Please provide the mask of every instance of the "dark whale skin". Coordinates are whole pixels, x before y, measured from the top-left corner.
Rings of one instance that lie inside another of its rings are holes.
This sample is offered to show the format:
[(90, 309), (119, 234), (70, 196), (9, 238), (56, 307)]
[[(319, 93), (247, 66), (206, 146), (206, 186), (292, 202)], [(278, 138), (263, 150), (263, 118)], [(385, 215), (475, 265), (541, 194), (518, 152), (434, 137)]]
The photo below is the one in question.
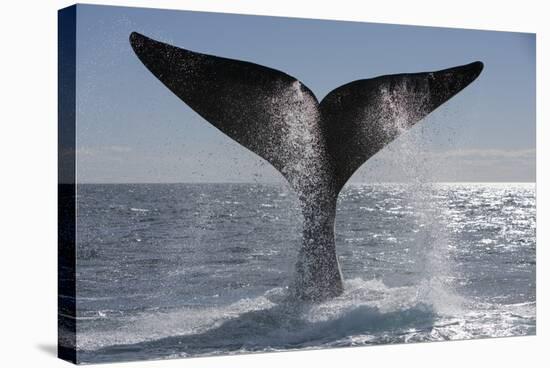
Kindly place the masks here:
[(295, 78), (283, 72), (249, 62), (198, 53), (154, 40), (134, 31), (130, 36), (130, 44), (139, 59), (152, 74), (186, 104), (220, 131), (269, 162), (286, 178), (299, 198), (304, 218), (303, 239), (296, 266), (296, 278), (291, 290), (295, 297), (309, 301), (320, 301), (340, 295), (343, 291), (343, 283), (334, 240), (334, 226), (338, 194), (347, 181), (360, 166), (376, 153), (475, 80), (483, 70), (483, 63), (478, 61), (465, 65), (432, 72), (387, 75), (374, 78), (357, 80), (336, 88), (319, 102), (312, 91)]

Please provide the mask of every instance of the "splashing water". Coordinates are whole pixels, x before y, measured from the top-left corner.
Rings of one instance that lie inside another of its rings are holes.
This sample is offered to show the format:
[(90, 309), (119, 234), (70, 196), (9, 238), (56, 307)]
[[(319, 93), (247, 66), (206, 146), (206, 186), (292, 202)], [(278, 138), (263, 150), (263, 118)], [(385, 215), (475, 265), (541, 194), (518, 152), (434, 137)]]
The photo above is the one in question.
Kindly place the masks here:
[(319, 112), (316, 107), (316, 103), (313, 96), (303, 92), (303, 86), (298, 80), (290, 85), (280, 87), (275, 97), (271, 97), (268, 105), (270, 109), (270, 115), (277, 117), (278, 124), (273, 125), (275, 129), (280, 129), (283, 133), (282, 146), (272, 145), (268, 147), (274, 152), (272, 156), (279, 156), (278, 160), (287, 164), (279, 171), (289, 180), (290, 185), (297, 193), (299, 197), (306, 195), (315, 195), (308, 192), (313, 188), (322, 188), (322, 184), (326, 179), (326, 152), (319, 125)]
[[(461, 298), (452, 291), (453, 271), (449, 251), (450, 246), (445, 225), (442, 221), (442, 207), (432, 200), (437, 190), (434, 183), (434, 174), (437, 170), (433, 163), (425, 161), (423, 149), (426, 145), (425, 136), (421, 135), (407, 134), (393, 143), (388, 149), (396, 151), (394, 165), (394, 169), (402, 173), (401, 175), (409, 180), (407, 187), (407, 206), (411, 211), (415, 219), (416, 226), (411, 232), (406, 257), (416, 270), (423, 274), (418, 282), (417, 298), (428, 301), (436, 307), (449, 309), (460, 308), (462, 303)], [(384, 106), (382, 123), (387, 135), (394, 135), (403, 133), (409, 129), (411, 121), (415, 121), (418, 116), (423, 116), (430, 105), (431, 92), (428, 84), (413, 86), (422, 93), (411, 94), (407, 91), (413, 87), (404, 82), (398, 87), (391, 90), (383, 89), (380, 94), (381, 98), (380, 104)], [(414, 96), (413, 99), (404, 99), (404, 96)]]

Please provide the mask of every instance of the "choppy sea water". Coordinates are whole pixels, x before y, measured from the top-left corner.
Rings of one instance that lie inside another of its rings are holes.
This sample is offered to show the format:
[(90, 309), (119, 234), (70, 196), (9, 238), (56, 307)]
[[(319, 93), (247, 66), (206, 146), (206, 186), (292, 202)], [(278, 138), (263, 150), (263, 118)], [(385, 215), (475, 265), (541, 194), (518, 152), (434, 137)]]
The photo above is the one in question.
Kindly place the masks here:
[(77, 338), (78, 360), (85, 363), (255, 352), (527, 335), (536, 333), (535, 268), (535, 184), (386, 184), (346, 186), (339, 198), (336, 225), (337, 250), (345, 282), (345, 294), (330, 301), (314, 304), (293, 301), (286, 295), (301, 239), (301, 218), (295, 195), (286, 186), (251, 184), (146, 184), (94, 185), (78, 185), (77, 254)]

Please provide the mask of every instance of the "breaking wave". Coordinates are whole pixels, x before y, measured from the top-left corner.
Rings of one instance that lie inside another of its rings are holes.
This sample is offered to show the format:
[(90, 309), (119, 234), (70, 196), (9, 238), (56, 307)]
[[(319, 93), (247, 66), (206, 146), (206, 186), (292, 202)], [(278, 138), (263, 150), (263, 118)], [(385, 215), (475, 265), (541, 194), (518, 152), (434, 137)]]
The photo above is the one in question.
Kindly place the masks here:
[(242, 299), (235, 303), (224, 306), (196, 309), (192, 307), (163, 311), (152, 311), (120, 319), (117, 327), (104, 330), (80, 331), (77, 344), (82, 362), (89, 354), (95, 361), (110, 360), (135, 360), (141, 351), (148, 351), (148, 358), (164, 358), (263, 351), (333, 347), (462, 339), (473, 337), (506, 336), (533, 333), (535, 328), (535, 316), (530, 314), (533, 309), (532, 304), (503, 305), (475, 304), (443, 290), (436, 290), (427, 283), (406, 287), (389, 287), (379, 280), (352, 279), (346, 282), (346, 291), (342, 296), (320, 304), (313, 304), (289, 300), (286, 288), (275, 288), (258, 297)]

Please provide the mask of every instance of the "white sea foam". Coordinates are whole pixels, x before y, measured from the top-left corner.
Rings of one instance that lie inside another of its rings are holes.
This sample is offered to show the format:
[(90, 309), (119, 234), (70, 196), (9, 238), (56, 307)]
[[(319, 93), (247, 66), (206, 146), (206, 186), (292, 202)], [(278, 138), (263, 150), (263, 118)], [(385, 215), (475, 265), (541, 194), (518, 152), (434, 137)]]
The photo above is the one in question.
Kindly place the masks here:
[(131, 211), (136, 212), (148, 212), (151, 210), (140, 208), (130, 208)]
[[(117, 345), (129, 345), (170, 338), (179, 339), (189, 344), (196, 338), (198, 344), (206, 342), (205, 346), (219, 346), (222, 351), (227, 339), (255, 350), (253, 346), (261, 346), (265, 349), (289, 348), (292, 344), (303, 347), (326, 344), (333, 346), (382, 343), (392, 335), (396, 342), (453, 339), (460, 339), (475, 336), (507, 336), (517, 333), (517, 329), (528, 328), (525, 324), (517, 324), (518, 319), (530, 322), (532, 305), (524, 303), (510, 306), (483, 304), (477, 305), (475, 310), (460, 297), (427, 283), (408, 287), (389, 287), (379, 280), (354, 279), (346, 281), (346, 292), (341, 296), (320, 304), (299, 303), (288, 299), (285, 288), (275, 288), (258, 297), (243, 299), (229, 305), (197, 309), (190, 307), (167, 311), (154, 311), (119, 319), (117, 327), (105, 330), (79, 331), (77, 345), (80, 350), (95, 350)], [(198, 346), (190, 346), (189, 354)], [(164, 341), (167, 346), (171, 341)]]

